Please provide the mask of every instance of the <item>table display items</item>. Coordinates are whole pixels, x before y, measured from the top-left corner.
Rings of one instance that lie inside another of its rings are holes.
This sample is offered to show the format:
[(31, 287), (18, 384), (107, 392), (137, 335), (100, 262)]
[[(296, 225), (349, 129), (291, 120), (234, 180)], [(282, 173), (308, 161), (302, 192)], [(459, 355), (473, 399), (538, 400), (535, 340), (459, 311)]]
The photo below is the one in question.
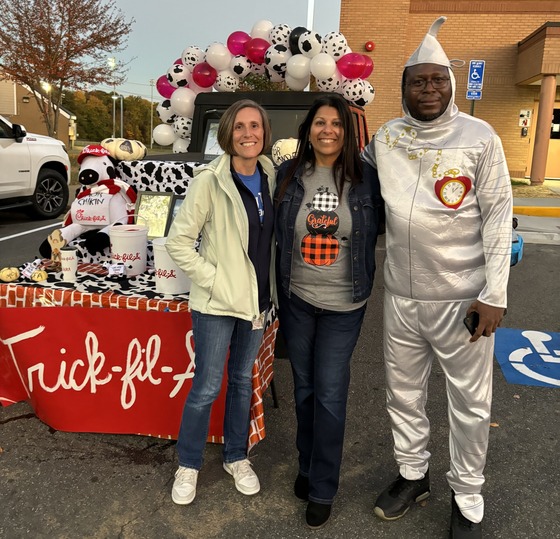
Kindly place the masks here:
[(76, 248), (67, 246), (61, 249), (60, 254), (62, 277), (62, 281), (72, 283), (77, 281), (78, 259), (77, 252)]
[(191, 280), (179, 267), (168, 254), (165, 245), (167, 238), (157, 238), (152, 241), (154, 254), (155, 280), (156, 292), (164, 294), (183, 294), (190, 291)]
[(136, 192), (130, 185), (117, 177), (117, 161), (111, 156), (109, 151), (100, 145), (88, 145), (82, 150), (77, 159), (80, 166), (78, 180), (81, 185), (61, 228), (53, 231), (41, 245), (38, 252), (45, 258), (52, 258), (53, 267), (60, 267), (60, 249), (76, 238), (81, 237), (85, 238), (85, 247), (90, 254), (100, 253), (110, 245), (109, 228), (118, 222), (124, 225), (132, 224), (136, 197)]
[(127, 276), (134, 276), (145, 272), (147, 267), (147, 241), (148, 227), (142, 224), (123, 224), (125, 225), (111, 226), (109, 230), (111, 257), (112, 264), (124, 264)]

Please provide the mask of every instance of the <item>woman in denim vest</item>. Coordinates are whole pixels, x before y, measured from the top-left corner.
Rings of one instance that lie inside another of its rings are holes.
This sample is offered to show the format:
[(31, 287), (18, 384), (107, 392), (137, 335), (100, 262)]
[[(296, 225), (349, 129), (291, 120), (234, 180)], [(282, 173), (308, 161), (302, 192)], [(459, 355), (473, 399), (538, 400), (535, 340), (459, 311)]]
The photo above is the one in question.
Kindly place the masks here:
[(344, 436), (351, 356), (359, 335), (374, 277), (376, 240), (383, 213), (378, 178), (373, 168), (361, 162), (355, 137), (350, 109), (341, 96), (334, 94), (316, 99), (299, 129), (299, 146), (295, 157), (281, 165), (277, 174), (275, 232), (278, 245), (277, 270), (280, 327), (284, 337), (293, 373), (297, 423), (296, 443), (299, 454), (299, 470), (294, 486), (295, 496), (308, 502), (305, 518), (309, 527), (318, 529), (327, 522), (338, 487)]

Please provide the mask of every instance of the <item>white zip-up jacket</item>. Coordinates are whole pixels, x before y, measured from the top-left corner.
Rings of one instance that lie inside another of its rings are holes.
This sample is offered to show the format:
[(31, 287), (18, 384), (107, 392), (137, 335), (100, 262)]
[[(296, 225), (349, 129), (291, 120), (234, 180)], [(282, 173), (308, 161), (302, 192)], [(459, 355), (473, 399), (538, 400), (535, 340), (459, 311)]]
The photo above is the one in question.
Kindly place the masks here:
[[(189, 299), (189, 309), (208, 314), (235, 317), (250, 321), (259, 318), (259, 303), (256, 272), (248, 254), (249, 225), (246, 210), (230, 171), (231, 156), (224, 154), (207, 165), (196, 170), (194, 179), (189, 185), (189, 189), (169, 232), (166, 247), (171, 257), (192, 281)], [(275, 192), (275, 172), (271, 161), (266, 156), (259, 156), (259, 161), (268, 179), (270, 194)], [(274, 260), (275, 245), (273, 240), (271, 247), (271, 270), (270, 275), (271, 297), (275, 299)], [(201, 237), (199, 252), (197, 248), (199, 233)]]
[(403, 100), (404, 117), (390, 121), (380, 128), (364, 153), (364, 158), (378, 170), (382, 196), (386, 205), (386, 259), (384, 267), (384, 281), (388, 291), (394, 295), (421, 301), (457, 301), (475, 298), (488, 305), (506, 308), (506, 303), (512, 240), (512, 196), (510, 178), (501, 142), (497, 134), (486, 122), (459, 112), (454, 102), (455, 80), (451, 71), (452, 97), (446, 111), (435, 120), (425, 122), (414, 119), (409, 113)]

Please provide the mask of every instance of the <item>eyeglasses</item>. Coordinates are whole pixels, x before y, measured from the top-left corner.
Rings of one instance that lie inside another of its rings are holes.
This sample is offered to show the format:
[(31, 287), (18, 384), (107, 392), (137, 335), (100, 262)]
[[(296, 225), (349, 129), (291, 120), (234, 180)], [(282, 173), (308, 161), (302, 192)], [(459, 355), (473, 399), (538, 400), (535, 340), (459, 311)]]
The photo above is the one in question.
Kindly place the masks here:
[(432, 87), (437, 90), (445, 88), (450, 80), (450, 78), (444, 77), (436, 77), (429, 79), (424, 79), (420, 78), (407, 82), (407, 86), (410, 86), (413, 90), (418, 91), (424, 90), (427, 86), (428, 83), (431, 83)]

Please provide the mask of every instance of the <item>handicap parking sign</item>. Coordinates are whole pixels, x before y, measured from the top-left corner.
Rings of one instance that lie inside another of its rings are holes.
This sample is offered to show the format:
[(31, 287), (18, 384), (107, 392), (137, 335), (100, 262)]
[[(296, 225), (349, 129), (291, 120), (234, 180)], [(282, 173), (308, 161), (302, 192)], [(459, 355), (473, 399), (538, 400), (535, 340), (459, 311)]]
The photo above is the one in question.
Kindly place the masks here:
[(495, 347), (495, 355), (508, 383), (548, 387), (560, 387), (560, 333), (502, 328), (498, 328), (496, 332)]
[(469, 64), (469, 69), (467, 85), (467, 90), (481, 91), (483, 87), (483, 83), (485, 64), (485, 60), (471, 60)]

